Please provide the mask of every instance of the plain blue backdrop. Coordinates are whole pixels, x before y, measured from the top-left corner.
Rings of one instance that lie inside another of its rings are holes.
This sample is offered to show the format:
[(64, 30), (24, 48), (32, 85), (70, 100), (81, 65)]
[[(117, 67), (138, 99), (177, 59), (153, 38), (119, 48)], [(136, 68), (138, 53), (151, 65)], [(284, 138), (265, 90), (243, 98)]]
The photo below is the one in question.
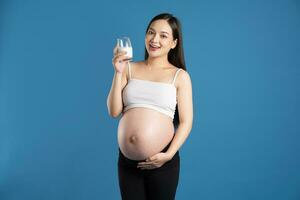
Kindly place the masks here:
[(117, 133), (118, 119), (110, 118), (107, 112), (106, 98), (110, 88), (113, 75), (112, 52), (117, 37), (130, 36), (134, 49), (134, 61), (143, 60), (145, 30), (151, 18), (162, 12), (171, 12), (182, 21), (184, 49), (187, 68), (193, 82), (194, 122), (191, 133), (181, 149), (181, 170), (176, 199), (223, 200), (300, 200), (300, 194), (300, 89), (300, 4), (299, 0), (209, 1), (123, 1), (119, 0), (109, 1), (84, 0), (78, 1), (64, 1), (2, 0), (0, 4), (0, 171), (0, 200), (47, 200), (120, 199), (117, 175), (117, 158), (118, 154)]

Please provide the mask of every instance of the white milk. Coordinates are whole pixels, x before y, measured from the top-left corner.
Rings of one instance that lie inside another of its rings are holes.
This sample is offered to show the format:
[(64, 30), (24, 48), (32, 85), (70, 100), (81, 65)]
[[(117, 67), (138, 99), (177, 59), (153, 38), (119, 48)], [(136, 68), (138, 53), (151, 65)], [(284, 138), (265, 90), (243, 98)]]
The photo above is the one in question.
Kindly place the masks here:
[(133, 56), (133, 52), (132, 47), (118, 47), (118, 51), (126, 51), (126, 56), (129, 56), (131, 59)]

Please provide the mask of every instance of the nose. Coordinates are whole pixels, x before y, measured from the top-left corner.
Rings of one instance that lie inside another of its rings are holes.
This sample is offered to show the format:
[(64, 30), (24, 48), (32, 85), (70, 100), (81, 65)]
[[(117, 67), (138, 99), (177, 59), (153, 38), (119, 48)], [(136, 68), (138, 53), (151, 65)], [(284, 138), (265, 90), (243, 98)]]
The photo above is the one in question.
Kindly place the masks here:
[(159, 34), (154, 34), (151, 40), (153, 43), (158, 43), (159, 41)]

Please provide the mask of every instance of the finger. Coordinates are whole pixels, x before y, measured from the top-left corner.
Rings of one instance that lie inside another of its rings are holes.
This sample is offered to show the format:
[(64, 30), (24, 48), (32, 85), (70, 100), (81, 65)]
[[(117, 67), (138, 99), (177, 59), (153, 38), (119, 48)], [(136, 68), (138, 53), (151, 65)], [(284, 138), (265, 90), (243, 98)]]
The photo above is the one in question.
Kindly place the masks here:
[(149, 162), (141, 162), (137, 164), (139, 165), (146, 165), (153, 164), (153, 162), (151, 161), (147, 161)]
[(123, 56), (118, 56), (117, 59), (118, 61), (122, 60), (120, 61), (125, 61), (129, 59), (130, 59), (130, 57), (125, 55), (121, 55)]
[(146, 167), (140, 168), (143, 170), (149, 170), (157, 168), (154, 166), (149, 166), (151, 167)]
[(118, 59), (117, 57), (113, 57), (112, 62), (114, 64), (120, 61)]
[(117, 49), (119, 48), (117, 47), (115, 47), (113, 51), (114, 56), (124, 55), (127, 54), (127, 51)]
[(119, 55), (119, 53), (115, 55), (114, 56), (116, 60), (122, 60), (130, 58), (129, 57), (122, 53), (123, 54), (120, 53)]
[(144, 167), (139, 167), (137, 168), (144, 169), (149, 169), (153, 167), (151, 166), (142, 166)]
[(150, 165), (142, 165), (136, 167), (138, 168), (152, 168), (157, 166), (152, 164)]
[(113, 53), (116, 54), (117, 54), (118, 48), (116, 45), (113, 50)]
[(150, 166), (152, 164), (138, 164), (137, 167), (143, 167)]
[(112, 61), (113, 63), (120, 62), (118, 63), (125, 61), (129, 59), (129, 57), (127, 56), (116, 56), (114, 57), (113, 57)]
[(147, 161), (153, 161), (157, 160), (157, 157), (152, 157), (154, 158), (149, 158), (145, 160)]
[(144, 162), (146, 163), (141, 163), (137, 165), (139, 166), (148, 166), (154, 164), (150, 162)]

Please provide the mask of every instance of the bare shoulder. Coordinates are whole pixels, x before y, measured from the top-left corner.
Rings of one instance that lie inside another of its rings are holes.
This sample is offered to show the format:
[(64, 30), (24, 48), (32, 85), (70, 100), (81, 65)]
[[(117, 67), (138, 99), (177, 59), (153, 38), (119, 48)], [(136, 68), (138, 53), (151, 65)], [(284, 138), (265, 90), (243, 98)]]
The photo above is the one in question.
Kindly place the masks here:
[[(192, 83), (190, 75), (187, 71), (182, 69), (182, 70), (179, 71), (176, 79), (175, 85), (176, 87), (186, 89), (191, 86)], [(178, 67), (177, 69), (179, 69)]]
[(126, 72), (122, 74), (124, 75), (123, 76), (126, 81), (126, 83), (129, 78), (129, 66), (130, 64), (130, 68), (132, 72), (133, 68), (136, 68), (136, 66), (140, 65), (140, 62), (131, 62), (127, 64), (124, 70)]

